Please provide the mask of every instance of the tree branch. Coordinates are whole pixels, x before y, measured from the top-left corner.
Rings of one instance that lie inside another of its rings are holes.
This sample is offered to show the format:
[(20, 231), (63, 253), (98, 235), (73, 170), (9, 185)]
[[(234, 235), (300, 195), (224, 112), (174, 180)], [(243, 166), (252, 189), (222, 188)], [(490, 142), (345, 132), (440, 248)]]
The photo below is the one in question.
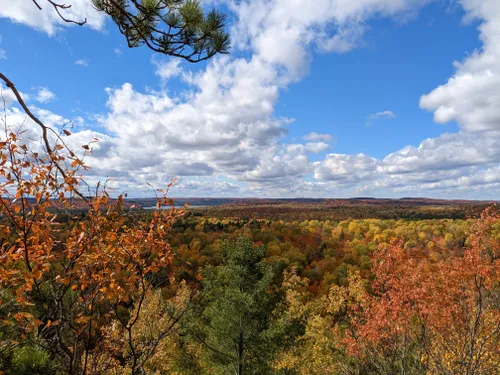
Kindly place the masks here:
[[(72, 5), (61, 4), (57, 3), (52, 0), (46, 0), (47, 2), (53, 6), (55, 10), (58, 15), (64, 22), (69, 23), (73, 23), (82, 27), (87, 21), (86, 17), (85, 20), (81, 22), (69, 19), (66, 18), (62, 15), (61, 10), (65, 10), (70, 9)], [(33, 2), (39, 10), (42, 10), (42, 8), (38, 3), (36, 0), (32, 0)]]
[[(3, 80), (8, 88), (11, 89), (19, 103), (25, 112), (42, 130), (42, 139), (45, 147), (50, 159), (54, 164), (59, 171), (66, 182), (68, 177), (66, 172), (57, 160), (55, 156), (54, 151), (50, 145), (48, 137), (48, 130), (53, 130), (48, 127), (37, 117), (33, 114), (26, 104), (21, 95), (15, 86), (4, 74), (0, 72), (0, 79)], [(82, 199), (88, 203), (88, 199), (82, 194), (79, 191), (76, 187), (73, 187), (73, 191)]]

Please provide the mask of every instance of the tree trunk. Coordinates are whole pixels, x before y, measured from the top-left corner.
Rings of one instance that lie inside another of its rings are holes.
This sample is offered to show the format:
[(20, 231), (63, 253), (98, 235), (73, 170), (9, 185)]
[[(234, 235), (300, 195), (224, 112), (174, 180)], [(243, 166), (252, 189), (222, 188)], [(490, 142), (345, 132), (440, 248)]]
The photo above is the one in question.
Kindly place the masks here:
[(244, 352), (243, 343), (243, 331), (240, 331), (238, 347), (238, 375), (242, 375), (243, 373), (243, 350)]

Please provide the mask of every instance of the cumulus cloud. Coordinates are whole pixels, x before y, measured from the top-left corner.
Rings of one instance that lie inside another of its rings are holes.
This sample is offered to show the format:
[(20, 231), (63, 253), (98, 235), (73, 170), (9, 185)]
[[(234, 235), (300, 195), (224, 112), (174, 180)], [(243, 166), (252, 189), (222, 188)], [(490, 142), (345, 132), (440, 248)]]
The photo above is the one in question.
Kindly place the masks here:
[(307, 144), (306, 142), (305, 149), (306, 151), (312, 153), (320, 153), (326, 150), (330, 147), (327, 143), (323, 142), (308, 142)]
[(155, 59), (152, 60), (152, 61), (156, 68), (154, 73), (163, 80), (161, 81), (167, 81), (167, 80), (180, 75), (182, 71), (181, 64), (181, 59), (171, 59), (166, 62), (161, 62)]
[(258, 165), (253, 169), (246, 172), (243, 176), (243, 180), (253, 182), (260, 182), (264, 183), (270, 181), (279, 181), (280, 185), (285, 180), (295, 180), (300, 177), (304, 177), (310, 170), (310, 164), (308, 158), (303, 153), (303, 149), (291, 147), (290, 146), (286, 149), (273, 152), (262, 156)]
[(440, 195), (447, 191), (454, 191), (459, 194), (465, 194), (469, 190), (460, 188), (465, 187), (473, 189), (475, 185), (484, 187), (488, 184), (490, 188), (496, 184), (500, 183), (497, 172), (500, 161), (500, 133), (472, 133), (461, 132), (454, 134), (444, 134), (439, 137), (424, 140), (418, 147), (409, 146), (388, 155), (380, 160), (363, 154), (354, 155), (336, 154), (328, 154), (324, 160), (315, 163), (314, 176), (316, 180), (323, 181), (328, 185), (332, 183), (338, 186), (368, 189), (375, 191), (399, 193), (404, 192), (410, 193), (440, 191)]
[[(252, 73), (256, 69), (243, 60), (237, 62), (238, 67), (230, 67), (232, 77), (227, 77), (226, 91), (218, 91), (218, 86), (227, 68), (226, 63), (213, 65), (198, 77), (199, 85), (186, 102), (178, 103), (164, 93), (154, 93), (148, 94), (135, 91), (131, 84), (126, 84), (117, 89), (108, 89), (110, 114), (100, 119), (101, 124), (110, 132), (116, 136), (118, 145), (116, 152), (120, 161), (122, 157), (129, 162), (121, 165), (139, 168), (155, 164), (158, 169), (174, 174), (186, 167), (193, 175), (198, 167), (200, 176), (216, 171), (230, 175), (237, 174), (253, 165), (257, 165), (261, 156), (274, 141), (278, 137), (286, 132), (282, 123), (270, 116), (272, 105), (246, 94), (246, 85), (253, 85), (258, 89), (258, 81), (244, 82), (257, 76)], [(262, 87), (262, 99), (266, 94), (271, 102), (275, 100), (275, 91)], [(141, 159), (142, 155), (145, 161), (144, 165), (140, 163)]]
[(322, 161), (314, 163), (314, 176), (317, 180), (340, 181), (347, 183), (356, 183), (364, 179), (371, 178), (380, 162), (374, 158), (373, 158), (361, 153), (356, 155), (336, 154), (330, 154)]
[(385, 157), (384, 162), (383, 172), (390, 174), (401, 173), (406, 173), (418, 171), (425, 171), (432, 173), (437, 170), (446, 170), (467, 167), (475, 167), (492, 163), (496, 163), (500, 161), (500, 141), (498, 137), (500, 134), (478, 134), (462, 132), (455, 134), (450, 134), (446, 133), (436, 138), (425, 139), (418, 147), (408, 146)]
[(39, 87), (37, 94), (35, 98), (40, 103), (44, 104), (48, 103), (52, 101), (56, 98), (56, 95), (47, 88), (45, 87), (41, 87), (40, 89)]
[(7, 59), (7, 53), (5, 49), (1, 49), (0, 47), (0, 60), (5, 59)]
[(455, 120), (462, 130), (473, 132), (477, 131), (500, 130), (500, 2), (493, 0), (461, 0), (462, 5), (467, 13), (467, 20), (478, 19), (482, 21), (479, 27), (480, 37), (483, 44), (481, 49), (474, 52), (462, 62), (455, 62), (456, 72), (446, 83), (433, 90), (428, 94), (421, 97), (420, 104), (421, 108), (434, 112), (434, 120), (442, 125)]
[[(17, 103), (17, 99), (14, 94), (13, 91), (6, 87), (2, 84), (0, 84), (0, 96), (1, 104), (5, 104), (5, 109), (7, 109), (12, 106), (13, 103)], [(24, 101), (28, 101), (30, 97), (29, 95), (22, 92), (19, 93)]]
[(187, 180), (182, 178), (175, 184), (173, 189), (176, 196), (198, 196), (211, 196), (218, 197), (225, 196), (232, 197), (239, 196), (241, 192), (239, 185), (228, 181), (217, 181), (200, 178), (191, 180)]
[[(0, 17), (7, 18), (14, 22), (24, 24), (44, 32), (49, 35), (53, 35), (64, 27), (72, 26), (60, 18), (52, 6), (44, 0), (38, 2), (43, 9), (39, 10), (33, 1), (22, 1), (0, 0)], [(61, 11), (65, 18), (77, 21), (87, 20), (86, 25), (94, 29), (98, 30), (103, 28), (105, 19), (103, 14), (95, 10), (91, 1), (85, 0), (72, 0), (69, 8)]]

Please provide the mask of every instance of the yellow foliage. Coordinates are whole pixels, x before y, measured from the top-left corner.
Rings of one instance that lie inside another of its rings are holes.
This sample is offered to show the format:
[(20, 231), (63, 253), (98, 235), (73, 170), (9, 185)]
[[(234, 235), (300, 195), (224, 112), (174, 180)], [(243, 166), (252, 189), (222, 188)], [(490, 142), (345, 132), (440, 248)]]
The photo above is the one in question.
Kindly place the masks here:
[(338, 375), (344, 366), (342, 359), (345, 355), (341, 343), (342, 331), (337, 324), (339, 318), (346, 314), (347, 307), (360, 302), (366, 295), (366, 281), (361, 279), (359, 271), (350, 273), (348, 279), (348, 285), (344, 287), (334, 285), (330, 289), (328, 294), (320, 299), (307, 300), (306, 281), (297, 276), (293, 271), (286, 273), (285, 283), (288, 311), (291, 317), (302, 320), (305, 325), (305, 333), (297, 339), (291, 348), (281, 353), (275, 363), (276, 369), (281, 370), (287, 369), (293, 370), (299, 375), (315, 374), (320, 375)]

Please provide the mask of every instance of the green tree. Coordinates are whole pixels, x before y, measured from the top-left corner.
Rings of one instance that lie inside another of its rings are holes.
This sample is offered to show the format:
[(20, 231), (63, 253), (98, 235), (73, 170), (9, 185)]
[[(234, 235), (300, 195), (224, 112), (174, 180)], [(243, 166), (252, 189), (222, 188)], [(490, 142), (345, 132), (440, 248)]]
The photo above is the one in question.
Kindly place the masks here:
[(240, 237), (235, 240), (223, 241), (222, 248), (223, 261), (219, 267), (207, 267), (203, 273), (203, 289), (200, 295), (198, 311), (194, 311), (191, 327), (191, 334), (203, 347), (208, 367), (219, 373), (244, 374), (273, 374), (271, 363), (278, 347), (283, 342), (283, 330), (277, 322), (273, 313), (284, 296), (276, 285), (281, 277), (277, 267), (264, 261), (265, 251), (263, 247), (255, 246), (248, 237)]
[[(224, 31), (226, 15), (216, 10), (212, 10), (205, 14), (199, 2), (195, 0), (91, 0), (96, 9), (107, 14), (115, 23), (120, 31), (125, 37), (130, 48), (145, 45), (156, 52), (172, 56), (179, 57), (191, 62), (197, 62), (208, 59), (218, 53), (228, 53), (230, 45), (229, 34)], [(72, 6), (53, 0), (32, 0), (35, 6), (41, 10), (43, 6), (48, 6), (56, 12), (63, 21), (83, 26), (87, 21), (86, 19), (78, 20), (67, 18), (64, 12)]]
[(198, 1), (194, 0), (91, 0), (97, 9), (109, 15), (116, 24), (120, 32), (125, 36), (129, 47), (132, 48), (145, 45), (154, 51), (171, 56), (180, 57), (191, 62), (196, 62), (208, 59), (218, 53), (228, 53), (230, 44), (229, 34), (224, 31), (226, 15), (216, 10), (204, 13)]

